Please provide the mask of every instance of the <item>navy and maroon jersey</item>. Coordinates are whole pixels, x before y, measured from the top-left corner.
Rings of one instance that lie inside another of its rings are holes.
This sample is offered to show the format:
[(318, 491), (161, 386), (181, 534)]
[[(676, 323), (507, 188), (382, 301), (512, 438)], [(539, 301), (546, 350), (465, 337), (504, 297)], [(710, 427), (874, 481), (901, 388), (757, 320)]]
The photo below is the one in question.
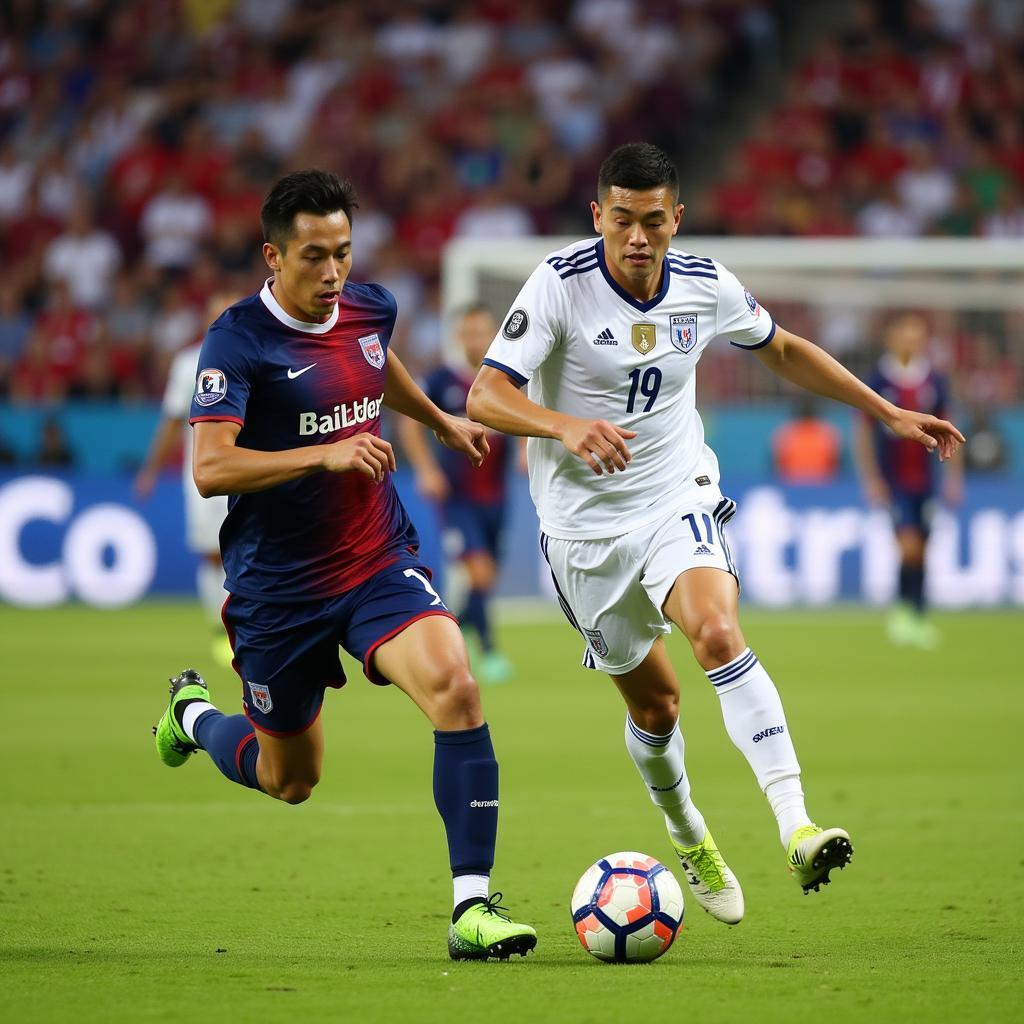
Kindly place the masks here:
[[(210, 327), (203, 342), (190, 422), (229, 421), (241, 424), (236, 446), (261, 451), (275, 451), (335, 442), (365, 431), (380, 436), (387, 352), (397, 312), (393, 296), (379, 285), (347, 283), (333, 314), (323, 325), (292, 319), (277, 302), (267, 281), (261, 292), (232, 305)], [(291, 602), (333, 596), (348, 591), (382, 569), (405, 560), (414, 567), (418, 538), (388, 474), (380, 485), (358, 471), (339, 473), (318, 472), (265, 490), (231, 496), (220, 539), (228, 592), (257, 600)]]
[[(894, 405), (948, 419), (949, 395), (947, 383), (925, 358), (914, 359), (905, 367), (889, 354), (882, 356), (868, 384)], [(925, 447), (915, 441), (897, 438), (872, 419), (876, 453), (881, 474), (894, 492), (920, 496), (933, 494), (937, 485), (935, 468), (936, 460)]]
[[(464, 455), (442, 446), (438, 459), (450, 486), (452, 496), (473, 503), (491, 505), (503, 503), (505, 498), (505, 479), (512, 446), (507, 435), (489, 432), (487, 436), (491, 452), (479, 468), (474, 468)], [(424, 390), (430, 399), (446, 413), (466, 417), (466, 402), (474, 377), (469, 371), (442, 365), (433, 371), (425, 381)]]

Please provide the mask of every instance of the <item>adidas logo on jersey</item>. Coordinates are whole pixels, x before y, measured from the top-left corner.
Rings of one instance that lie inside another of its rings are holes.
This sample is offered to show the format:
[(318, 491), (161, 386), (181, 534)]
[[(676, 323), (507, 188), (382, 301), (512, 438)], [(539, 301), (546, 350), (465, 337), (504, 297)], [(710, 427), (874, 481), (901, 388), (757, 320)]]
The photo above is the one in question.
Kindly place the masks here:
[(375, 419), (379, 415), (383, 399), (383, 394), (374, 400), (367, 397), (355, 402), (342, 405), (335, 405), (332, 413), (319, 415), (315, 412), (303, 412), (299, 414), (299, 435), (328, 434)]
[(595, 345), (600, 345), (617, 346), (618, 342), (612, 334), (609, 328), (604, 328), (597, 337), (592, 340)]
[(698, 545), (694, 551), (693, 555), (712, 555), (713, 553), (708, 546), (702, 543)]

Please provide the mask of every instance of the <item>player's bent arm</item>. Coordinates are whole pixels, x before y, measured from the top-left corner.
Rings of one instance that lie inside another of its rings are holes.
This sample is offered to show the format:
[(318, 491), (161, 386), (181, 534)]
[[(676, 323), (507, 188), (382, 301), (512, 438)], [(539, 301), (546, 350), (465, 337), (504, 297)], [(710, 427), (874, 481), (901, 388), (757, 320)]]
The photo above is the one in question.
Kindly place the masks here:
[(259, 491), (321, 471), (334, 472), (357, 471), (381, 482), (386, 471), (395, 469), (394, 455), (389, 443), (369, 433), (361, 433), (337, 442), (276, 451), (260, 451), (237, 446), (236, 440), (241, 428), (239, 424), (229, 421), (208, 421), (194, 424), (193, 477), (202, 497)]
[(866, 413), (886, 426), (898, 436), (918, 441), (926, 447), (938, 449), (941, 460), (948, 459), (965, 440), (959, 430), (948, 421), (895, 406), (861, 381), (824, 350), (807, 340), (778, 327), (771, 342), (754, 352), (772, 371), (794, 384), (825, 397), (843, 402)]
[(571, 452), (587, 462), (596, 475), (602, 475), (601, 465), (609, 474), (616, 469), (624, 470), (632, 457), (624, 440), (635, 437), (636, 433), (603, 420), (584, 420), (556, 412), (530, 400), (508, 375), (494, 367), (483, 365), (478, 373), (467, 398), (467, 413), (473, 419), (495, 430), (511, 435), (557, 439)]
[(146, 457), (135, 479), (134, 486), (136, 495), (140, 498), (146, 498), (151, 494), (160, 471), (178, 446), (183, 420), (166, 415), (161, 418)]
[(432, 500), (439, 501), (447, 497), (448, 489), (446, 478), (432, 452), (423, 425), (408, 417), (402, 416), (397, 419), (396, 428), (403, 450), (415, 472), (417, 489), (426, 497)]

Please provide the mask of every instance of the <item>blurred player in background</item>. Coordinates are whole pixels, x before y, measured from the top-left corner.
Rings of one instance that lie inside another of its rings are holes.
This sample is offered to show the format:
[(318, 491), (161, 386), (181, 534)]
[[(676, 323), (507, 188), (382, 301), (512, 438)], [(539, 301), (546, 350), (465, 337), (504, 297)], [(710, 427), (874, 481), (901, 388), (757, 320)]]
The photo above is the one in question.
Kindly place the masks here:
[[(179, 351), (171, 362), (161, 408), (161, 417), (145, 460), (135, 480), (135, 491), (140, 500), (147, 500), (151, 495), (161, 470), (182, 451), (182, 485), (185, 511), (186, 543), (199, 557), (197, 572), (197, 590), (201, 605), (213, 631), (212, 652), (216, 661), (225, 667), (230, 667), (232, 659), (231, 648), (221, 620), (221, 610), (227, 594), (224, 588), (225, 576), (220, 554), (219, 531), (227, 512), (227, 496), (221, 495), (204, 498), (199, 494), (192, 476), (192, 430), (188, 423), (198, 372), (201, 341)], [(206, 312), (207, 322), (212, 324), (228, 306), (242, 298), (238, 293), (223, 292), (211, 295)]]
[[(452, 539), (457, 545), (456, 553), (466, 574), (466, 594), (459, 620), (463, 628), (475, 631), (481, 650), (479, 674), (483, 682), (502, 683), (511, 677), (511, 664), (495, 646), (490, 615), (489, 601), (497, 582), (506, 498), (506, 476), (513, 446), (504, 434), (489, 433), (490, 455), (478, 468), (456, 453), (440, 445), (437, 454), (421, 424), (404, 416), (398, 423), (398, 434), (416, 474), (416, 487), (423, 496), (440, 505), (446, 545)], [(467, 395), (497, 327), (491, 312), (484, 306), (470, 306), (459, 313), (454, 333), (465, 361), (437, 367), (426, 379), (424, 391), (439, 408), (452, 415), (465, 416)]]
[[(939, 488), (938, 472), (927, 451), (911, 440), (896, 435), (866, 415), (859, 418), (856, 429), (855, 458), (864, 491), (870, 503), (888, 507), (892, 516), (899, 554), (898, 602), (887, 620), (887, 632), (891, 643), (933, 649), (939, 642), (938, 630), (926, 617), (925, 553)], [(943, 419), (950, 414), (950, 394), (947, 381), (937, 372), (927, 356), (928, 322), (919, 314), (909, 313), (897, 317), (887, 326), (884, 337), (885, 350), (868, 384), (892, 404), (915, 408)], [(942, 495), (951, 506), (961, 503), (963, 488), (963, 465), (960, 458), (946, 461)]]
[(897, 407), (869, 389), (822, 349), (784, 330), (725, 267), (712, 259), (668, 250), (683, 213), (675, 167), (664, 152), (650, 144), (630, 144), (613, 151), (600, 170), (592, 223), (600, 238), (577, 242), (547, 257), (526, 282), (488, 352), (468, 399), (469, 415), (497, 430), (528, 437), (530, 484), (541, 522), (541, 544), (567, 617), (586, 639), (584, 665), (610, 674), (627, 705), (626, 746), (665, 822), (695, 899), (717, 919), (735, 925), (744, 915), (743, 894), (691, 797), (678, 718), (680, 686), (662, 639), (673, 623), (682, 630), (719, 698), (727, 732), (747, 760), (776, 818), (789, 869), (804, 891), (817, 890), (853, 854), (848, 834), (841, 828), (821, 829), (808, 818), (795, 750), (776, 685), (745, 641), (738, 619), (738, 578), (723, 531), (736, 506), (720, 492), (717, 458), (707, 446), (695, 402), (695, 367), (705, 346), (729, 343), (755, 353), (767, 368), (807, 390), (846, 402), (882, 420), (898, 434), (948, 457), (963, 438), (950, 423)]
[[(195, 429), (193, 471), (200, 494), (231, 494), (221, 539), (229, 598), (223, 612), (242, 686), (244, 714), (226, 715), (212, 705), (205, 680), (190, 668), (171, 681), (170, 702), (154, 731), (158, 755), (170, 767), (182, 766), (197, 749), (205, 751), (228, 780), (293, 805), (307, 800), (320, 779), (325, 742), (320, 714), (326, 689), (345, 685), (339, 645), (360, 662), (367, 678), (379, 685), (394, 684), (410, 697), (434, 726), (434, 798), (447, 835), (455, 898), (447, 946), (452, 959), (505, 958), (534, 949), (536, 932), (499, 912), (499, 894), (488, 895), (498, 822), (498, 768), (462, 634), (430, 582), (430, 570), (418, 560), (418, 538), (393, 485), (394, 451), (380, 435), (382, 405), (423, 422), (444, 443), (478, 465), (489, 451), (483, 427), (442, 412), (422, 392), (389, 347), (398, 309), (393, 296), (379, 285), (347, 282), (352, 260), (351, 220), (356, 198), (350, 185), (327, 171), (309, 170), (286, 175), (271, 188), (262, 207), (263, 256), (272, 273), (260, 292), (233, 305), (210, 327), (203, 342), (190, 419)], [(382, 756), (387, 756), (389, 735), (385, 717), (377, 724)]]

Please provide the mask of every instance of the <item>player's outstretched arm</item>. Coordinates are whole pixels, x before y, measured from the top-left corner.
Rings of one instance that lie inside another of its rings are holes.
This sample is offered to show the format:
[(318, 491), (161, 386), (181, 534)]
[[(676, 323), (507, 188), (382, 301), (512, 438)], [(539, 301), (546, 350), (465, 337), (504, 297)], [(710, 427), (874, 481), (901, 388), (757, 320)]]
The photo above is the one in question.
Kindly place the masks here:
[(899, 437), (917, 441), (927, 448), (937, 450), (942, 461), (949, 459), (966, 439), (951, 422), (933, 416), (895, 406), (861, 381), (824, 350), (805, 339), (777, 327), (771, 343), (754, 352), (773, 372), (797, 385), (820, 395), (840, 401), (863, 411), (885, 425)]
[(209, 421), (194, 424), (193, 475), (198, 490), (203, 497), (259, 491), (317, 472), (359, 472), (380, 483), (388, 471), (395, 471), (394, 453), (389, 443), (370, 433), (361, 433), (337, 442), (277, 451), (260, 451), (236, 446), (236, 440), (241, 428), (239, 424), (229, 421)]
[(388, 351), (387, 371), (384, 400), (386, 406), (432, 429), (442, 444), (466, 455), (474, 466), (479, 466), (490, 451), (484, 430), (480, 425), (463, 418), (449, 415), (436, 406), (416, 383), (394, 352)]
[(511, 435), (557, 439), (572, 453), (587, 463), (596, 475), (624, 470), (632, 458), (625, 440), (635, 438), (637, 433), (603, 420), (585, 420), (555, 412), (530, 400), (506, 373), (485, 364), (479, 371), (467, 399), (467, 411), (472, 418), (498, 431)]

